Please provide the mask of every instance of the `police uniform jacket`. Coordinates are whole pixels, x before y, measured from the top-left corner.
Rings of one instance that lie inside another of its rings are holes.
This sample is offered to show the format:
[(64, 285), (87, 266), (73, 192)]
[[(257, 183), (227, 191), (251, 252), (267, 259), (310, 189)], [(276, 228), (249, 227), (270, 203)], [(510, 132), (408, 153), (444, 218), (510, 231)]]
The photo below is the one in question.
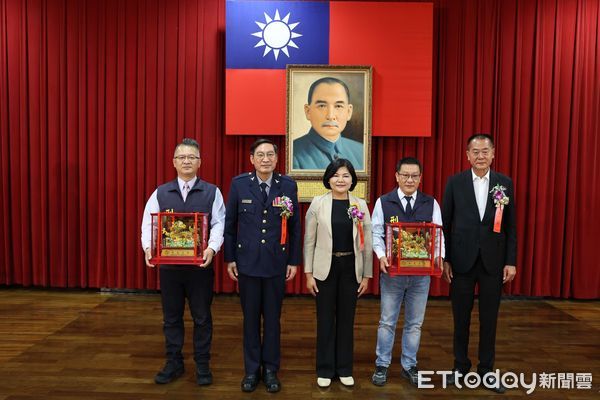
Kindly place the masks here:
[[(233, 177), (228, 197), (226, 209), (224, 256), (225, 263), (235, 262), (239, 273), (256, 277), (272, 277), (285, 274), (287, 265), (299, 265), (301, 261), (301, 232), (296, 182), (287, 176), (274, 173), (267, 202), (263, 203), (263, 198), (256, 173), (252, 172)], [(281, 208), (273, 206), (273, 199), (286, 195), (292, 200), (294, 211), (292, 216), (287, 219), (287, 234), (286, 243), (280, 244), (282, 223)]]

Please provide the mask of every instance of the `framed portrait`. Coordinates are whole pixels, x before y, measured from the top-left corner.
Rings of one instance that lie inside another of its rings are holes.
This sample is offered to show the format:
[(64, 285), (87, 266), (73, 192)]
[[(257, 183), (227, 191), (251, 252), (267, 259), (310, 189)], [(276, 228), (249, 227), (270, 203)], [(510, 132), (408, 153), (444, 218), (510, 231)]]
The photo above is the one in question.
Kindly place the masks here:
[(370, 173), (372, 68), (368, 66), (289, 65), (287, 67), (286, 170), (298, 183), (300, 201), (311, 201), (314, 196), (328, 192), (322, 183), (322, 176), (328, 164), (338, 158), (348, 159), (355, 168), (358, 178), (358, 183), (352, 194), (368, 201), (368, 194)]

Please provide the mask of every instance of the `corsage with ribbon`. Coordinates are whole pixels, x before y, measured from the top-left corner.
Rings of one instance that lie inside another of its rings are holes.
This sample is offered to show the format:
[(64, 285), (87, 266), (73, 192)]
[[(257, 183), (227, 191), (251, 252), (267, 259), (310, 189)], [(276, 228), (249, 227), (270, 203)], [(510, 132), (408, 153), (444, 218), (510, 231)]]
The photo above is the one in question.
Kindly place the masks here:
[(280, 214), (281, 218), (281, 233), (280, 244), (283, 245), (286, 243), (287, 233), (287, 222), (288, 218), (292, 216), (294, 211), (293, 202), (288, 196), (283, 196), (274, 198), (273, 203), (272, 202), (273, 207), (277, 207), (281, 208)]
[(501, 233), (501, 225), (503, 213), (504, 206), (509, 204), (509, 198), (505, 192), (507, 188), (497, 183), (490, 191), (496, 208), (494, 223), (494, 227), (493, 231), (497, 233)]
[(363, 251), (364, 249), (364, 232), (362, 224), (364, 217), (364, 213), (360, 211), (360, 210), (357, 204), (352, 204), (347, 211), (349, 218), (353, 220), (357, 227), (359, 233), (360, 243), (360, 250)]

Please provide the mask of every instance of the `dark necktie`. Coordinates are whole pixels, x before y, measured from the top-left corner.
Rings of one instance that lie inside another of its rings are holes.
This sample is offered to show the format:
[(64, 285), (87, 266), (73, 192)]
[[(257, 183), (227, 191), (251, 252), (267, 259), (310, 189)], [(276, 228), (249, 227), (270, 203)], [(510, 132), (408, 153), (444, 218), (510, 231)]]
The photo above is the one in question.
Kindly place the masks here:
[(405, 209), (405, 213), (406, 215), (410, 215), (412, 212), (412, 208), (411, 203), (412, 197), (410, 196), (405, 196), (404, 198), (407, 202), (406, 208)]
[(262, 195), (263, 204), (264, 203), (268, 202), (267, 201), (268, 196), (267, 191), (267, 183), (264, 182), (260, 184)]

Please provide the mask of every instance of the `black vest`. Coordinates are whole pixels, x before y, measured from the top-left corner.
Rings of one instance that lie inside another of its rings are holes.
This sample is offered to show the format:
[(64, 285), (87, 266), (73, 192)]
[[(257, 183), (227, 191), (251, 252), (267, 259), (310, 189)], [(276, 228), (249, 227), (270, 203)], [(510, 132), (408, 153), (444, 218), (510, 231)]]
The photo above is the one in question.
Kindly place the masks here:
[(184, 203), (180, 190), (178, 180), (175, 180), (164, 184), (158, 187), (157, 192), (157, 198), (161, 212), (168, 210), (175, 212), (200, 212), (209, 214), (209, 228), (210, 226), (212, 209), (216, 191), (216, 186), (208, 183), (197, 178), (194, 185), (190, 190)]
[(397, 222), (432, 222), (432, 218), (434, 205), (434, 198), (419, 191), (417, 193), (417, 198), (414, 205), (412, 203), (412, 212), (408, 216), (405, 212), (400, 199), (398, 196), (398, 190), (394, 188), (394, 190), (380, 197), (382, 209), (384, 216), (384, 223), (387, 223), (391, 222), (392, 218), (397, 217)]

